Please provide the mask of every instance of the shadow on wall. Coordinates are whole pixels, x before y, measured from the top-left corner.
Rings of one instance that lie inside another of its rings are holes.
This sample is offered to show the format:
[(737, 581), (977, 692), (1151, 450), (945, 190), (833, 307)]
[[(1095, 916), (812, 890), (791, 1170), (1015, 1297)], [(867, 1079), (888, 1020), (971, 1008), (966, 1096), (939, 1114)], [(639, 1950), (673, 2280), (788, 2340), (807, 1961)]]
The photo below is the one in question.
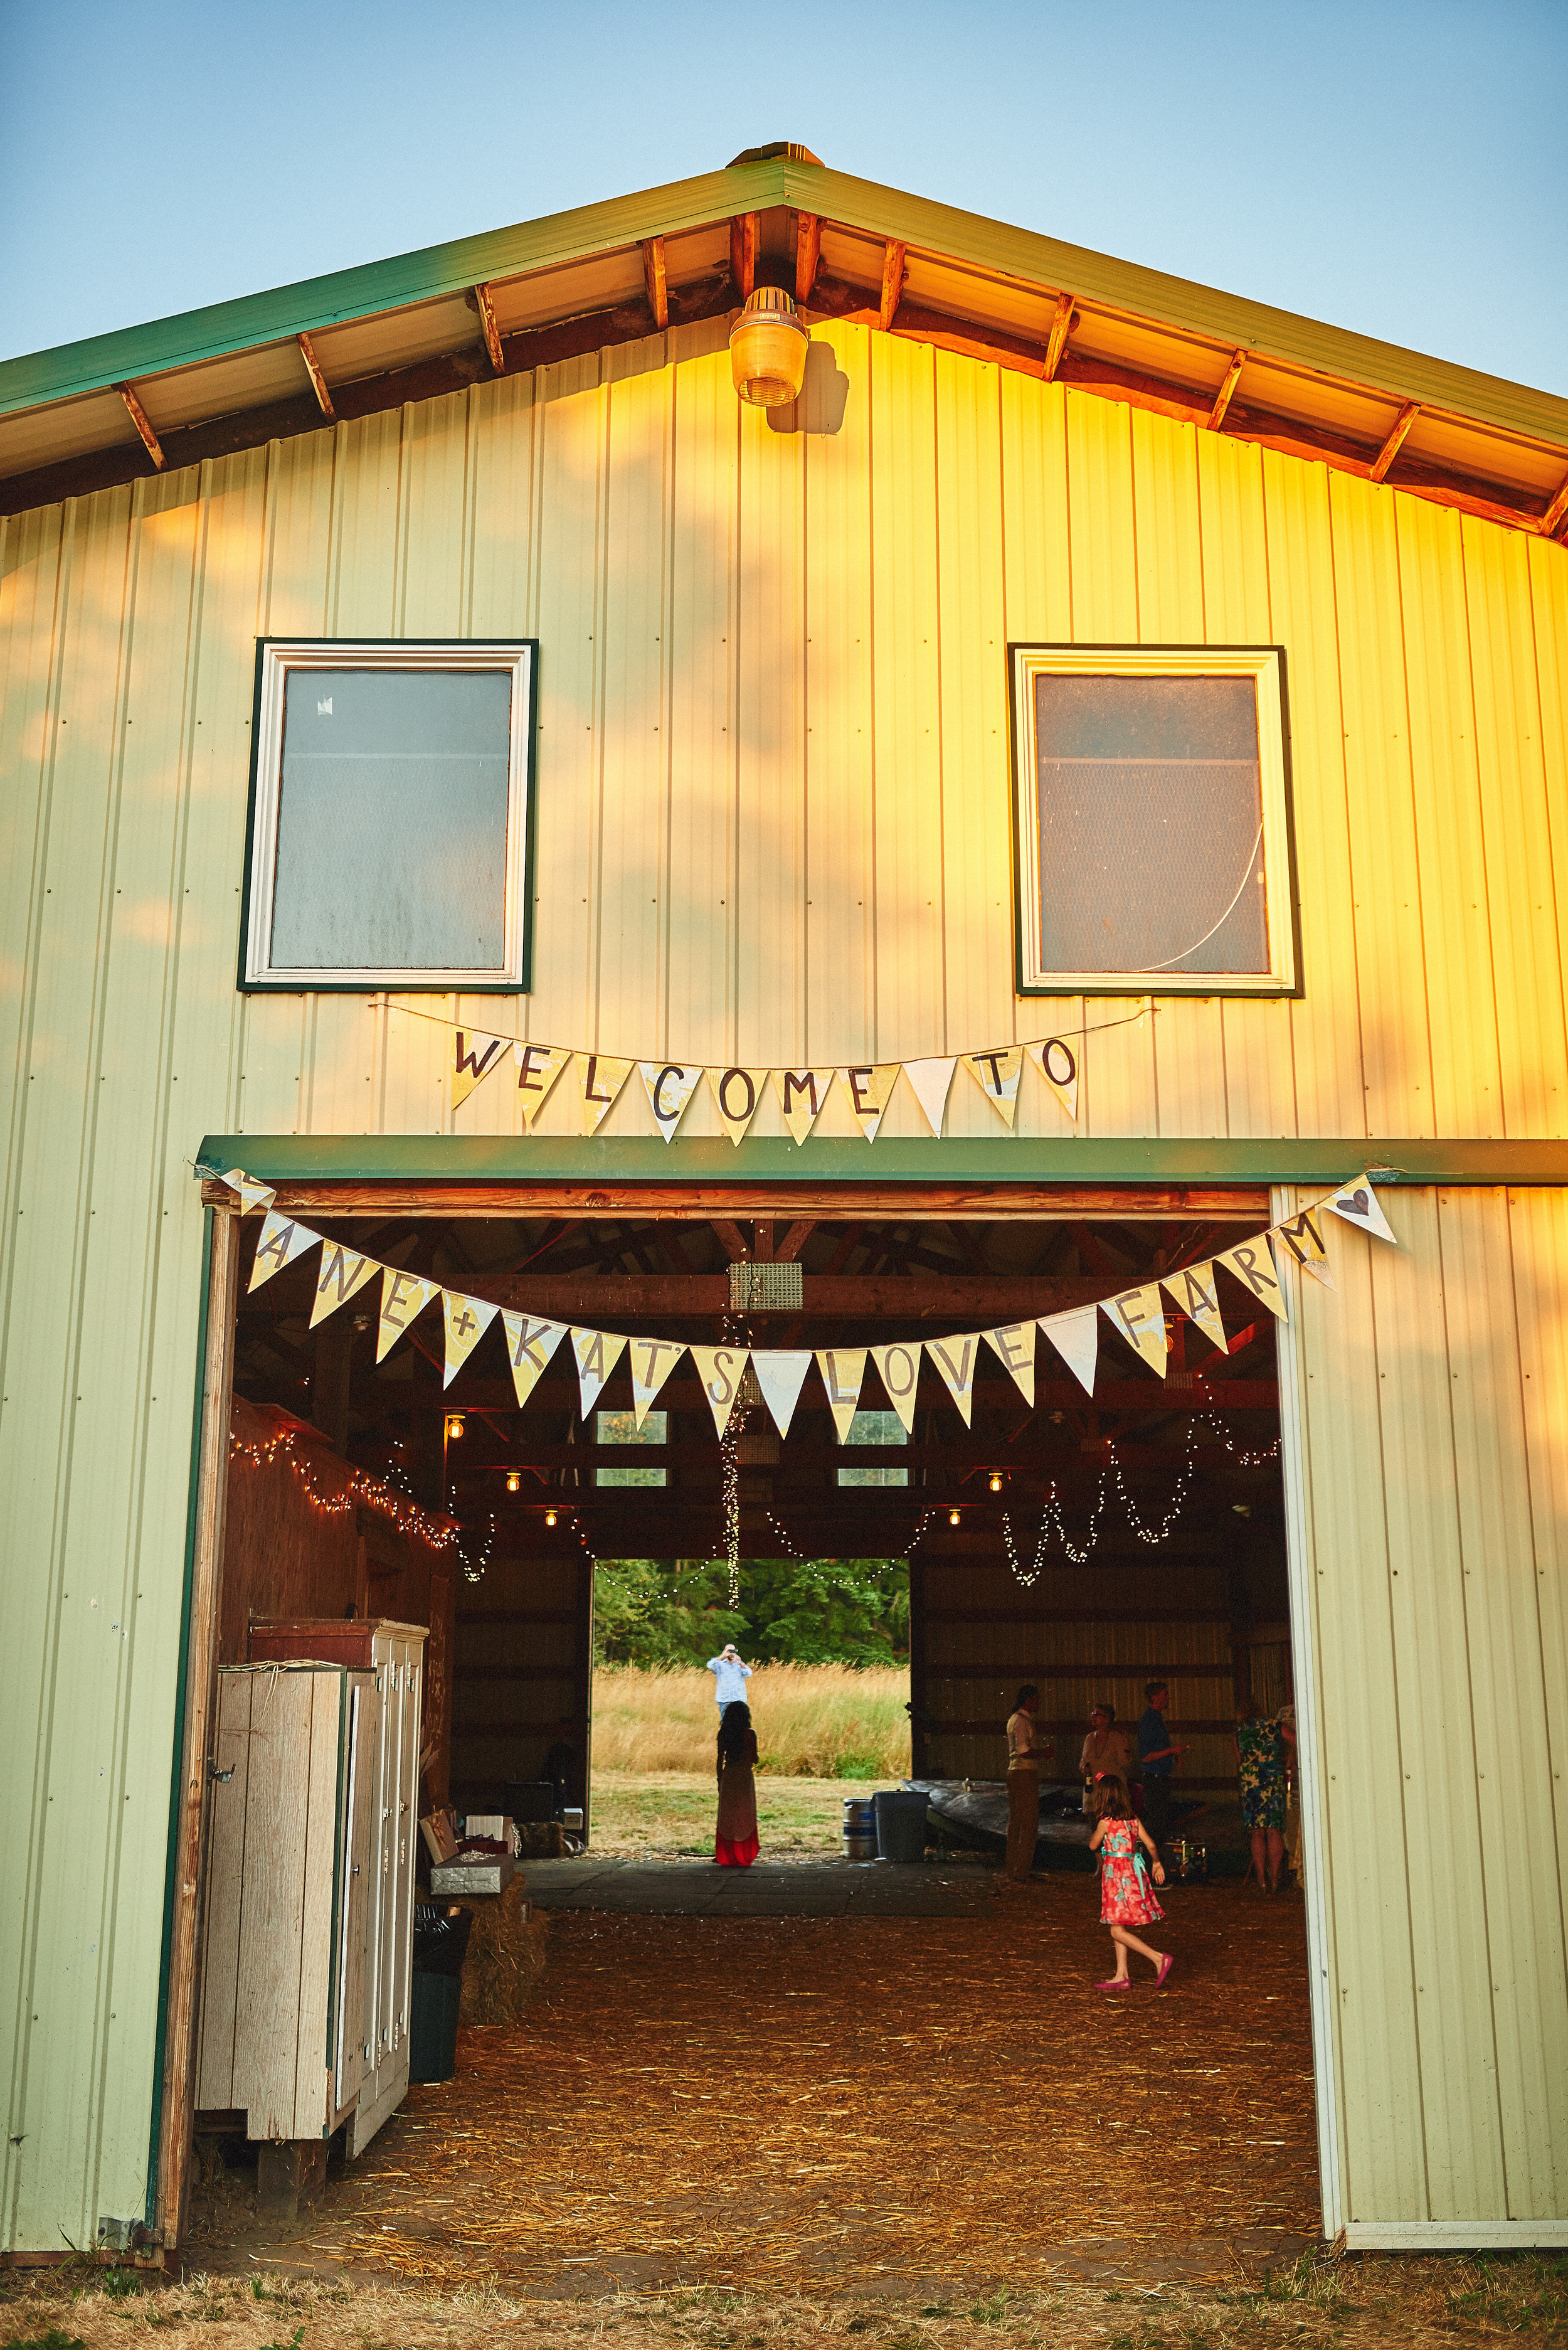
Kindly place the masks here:
[(849, 379), (838, 369), (834, 353), (826, 345), (814, 341), (809, 347), (801, 394), (794, 402), (767, 410), (769, 430), (783, 434), (835, 435), (843, 428), (849, 389)]

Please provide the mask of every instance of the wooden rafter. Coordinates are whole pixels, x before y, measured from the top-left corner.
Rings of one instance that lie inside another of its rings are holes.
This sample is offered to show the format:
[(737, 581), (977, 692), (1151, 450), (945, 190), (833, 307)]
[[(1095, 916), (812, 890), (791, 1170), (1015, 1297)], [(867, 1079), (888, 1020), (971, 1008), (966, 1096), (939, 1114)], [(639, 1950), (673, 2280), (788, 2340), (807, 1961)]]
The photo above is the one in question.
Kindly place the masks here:
[(166, 467), (165, 454), (150, 419), (130, 385), (122, 381), (113, 387), (119, 394), (134, 426), (157, 470), (161, 471)]
[(749, 298), (754, 287), (758, 233), (758, 221), (755, 213), (732, 217), (730, 224), (731, 273), (742, 302)]
[(1420, 414), (1419, 403), (1407, 402), (1401, 410), (1370, 469), (1370, 478), (1375, 484), (1383, 482), (1410, 431)]
[(1044, 380), (1054, 380), (1066, 346), (1074, 317), (1074, 298), (1071, 294), (1064, 292), (1058, 298), (1049, 334), (1043, 370)]
[(1209, 429), (1216, 432), (1220, 429), (1239, 380), (1246, 355), (1241, 348), (1237, 348), (1233, 353), (1217, 393), (1208, 419)]
[(795, 266), (795, 300), (805, 304), (811, 297), (820, 262), (822, 230), (822, 219), (815, 214), (802, 213), (796, 218)]
[(309, 335), (302, 331), (296, 338), (319, 408), (327, 421), (333, 422), (337, 421), (329, 389)]
[(669, 325), (669, 307), (664, 238), (658, 236), (641, 241), (641, 255), (647, 299), (656, 325), (661, 331)]
[(902, 242), (888, 239), (885, 245), (878, 312), (878, 324), (884, 332), (890, 328), (901, 300), (907, 271), (907, 247)]
[(487, 353), (497, 376), (504, 374), (505, 367), (502, 341), (496, 320), (489, 285), (482, 283), (474, 286), (473, 294)]
[(1568, 476), (1565, 476), (1542, 519), (1539, 526), (1542, 536), (1554, 537), (1568, 515)]

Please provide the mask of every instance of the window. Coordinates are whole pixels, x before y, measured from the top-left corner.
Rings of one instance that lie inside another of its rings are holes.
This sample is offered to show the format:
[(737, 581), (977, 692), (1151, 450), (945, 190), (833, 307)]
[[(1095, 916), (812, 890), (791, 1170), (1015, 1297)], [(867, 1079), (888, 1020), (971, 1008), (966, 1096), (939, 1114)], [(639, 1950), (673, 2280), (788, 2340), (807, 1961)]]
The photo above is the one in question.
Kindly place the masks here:
[[(848, 1445), (886, 1446), (904, 1445), (909, 1440), (896, 1411), (865, 1409), (855, 1411), (844, 1441)], [(910, 1480), (908, 1468), (889, 1465), (861, 1468), (838, 1468), (836, 1480), (839, 1488), (907, 1487)]]
[[(596, 1441), (601, 1446), (664, 1446), (667, 1441), (668, 1415), (665, 1411), (649, 1409), (639, 1430), (632, 1411), (597, 1409), (595, 1415)], [(594, 1481), (597, 1488), (665, 1488), (669, 1483), (668, 1470), (663, 1466), (622, 1467), (597, 1465)]]
[(521, 992), (527, 984), (532, 757), (535, 661), (531, 643), (265, 641), (260, 645), (240, 985), (245, 989)]
[(1298, 993), (1282, 656), (1276, 648), (1123, 649), (1013, 647), (1019, 992), (1282, 994)]

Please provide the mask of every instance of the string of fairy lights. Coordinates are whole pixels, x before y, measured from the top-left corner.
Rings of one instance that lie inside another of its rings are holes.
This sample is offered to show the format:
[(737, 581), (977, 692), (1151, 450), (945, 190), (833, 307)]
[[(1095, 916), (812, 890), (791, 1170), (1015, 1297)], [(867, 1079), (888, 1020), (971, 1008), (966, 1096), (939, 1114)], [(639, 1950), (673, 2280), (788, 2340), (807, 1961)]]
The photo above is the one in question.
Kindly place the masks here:
[(455, 1523), (430, 1513), (387, 1484), (349, 1463), (342, 1463), (343, 1486), (336, 1493), (323, 1489), (317, 1482), (307, 1452), (296, 1443), (296, 1431), (287, 1429), (261, 1442), (248, 1440), (230, 1431), (231, 1458), (243, 1459), (254, 1468), (269, 1468), (281, 1458), (300, 1483), (311, 1506), (323, 1515), (337, 1516), (362, 1505), (386, 1517), (400, 1533), (411, 1535), (437, 1552), (454, 1552), (462, 1558), (461, 1534)]

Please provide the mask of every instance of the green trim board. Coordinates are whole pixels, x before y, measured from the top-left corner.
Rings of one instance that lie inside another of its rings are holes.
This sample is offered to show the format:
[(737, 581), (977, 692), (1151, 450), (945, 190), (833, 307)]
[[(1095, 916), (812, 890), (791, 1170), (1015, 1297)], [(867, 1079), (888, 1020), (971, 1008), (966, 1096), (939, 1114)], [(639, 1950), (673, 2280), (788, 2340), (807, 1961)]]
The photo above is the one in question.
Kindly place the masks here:
[(0, 363), (0, 415), (9, 414), (407, 307), (463, 295), (477, 284), (565, 265), (657, 235), (673, 236), (752, 211), (791, 205), (877, 237), (891, 238), (1006, 279), (1061, 290), (1183, 331), (1510, 431), (1568, 446), (1568, 400), (837, 172), (779, 156), (327, 275)]
[(1354, 1138), (1082, 1138), (900, 1140), (812, 1139), (799, 1148), (785, 1137), (743, 1140), (629, 1138), (232, 1135), (204, 1137), (196, 1172), (213, 1178), (235, 1166), (269, 1183), (345, 1180), (451, 1183), (606, 1180), (619, 1183), (889, 1181), (1003, 1184), (1324, 1184), (1372, 1168), (1391, 1183), (1568, 1187), (1568, 1139)]

